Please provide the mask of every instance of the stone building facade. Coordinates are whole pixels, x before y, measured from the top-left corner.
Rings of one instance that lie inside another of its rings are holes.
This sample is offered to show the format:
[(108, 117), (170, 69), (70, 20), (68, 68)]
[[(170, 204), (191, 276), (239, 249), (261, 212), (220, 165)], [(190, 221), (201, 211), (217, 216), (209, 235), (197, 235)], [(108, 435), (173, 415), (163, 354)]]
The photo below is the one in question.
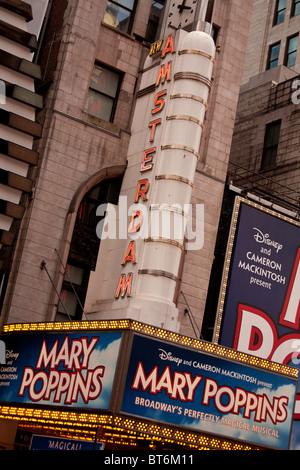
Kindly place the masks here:
[[(293, 62), (287, 63), (289, 39), (297, 36), (300, 30), (300, 17), (299, 2), (294, 0), (268, 1), (254, 0), (251, 21), (235, 121), (228, 168), (226, 188), (216, 246), (214, 266), (210, 283), (210, 288), (204, 318), (204, 335), (207, 340), (211, 340), (218, 300), (215, 286), (220, 287), (235, 195), (250, 193), (257, 201), (261, 200), (269, 207), (295, 219), (299, 218), (300, 185), (299, 174), (299, 86), (300, 58), (298, 41), (292, 56)], [(271, 50), (274, 45), (281, 45), (273, 54), (272, 66), (270, 64)]]
[(300, 67), (300, 58), (297, 52), (299, 46), (298, 42), (299, 26), (299, 2), (296, 0), (283, 0), (279, 1), (271, 0), (266, 1), (260, 0), (255, 0), (253, 6), (248, 42), (246, 50), (246, 57), (242, 80), (242, 85), (246, 84), (250, 79), (263, 73), (269, 70), (276, 69), (276, 74), (281, 77), (280, 81), (290, 78), (295, 73), (299, 73)]
[(38, 48), (37, 37), (28, 31), (28, 24), (33, 18), (31, 6), (18, 0), (0, 2), (1, 19), (0, 24), (1, 35), (0, 42), (0, 150), (0, 171), (1, 175), (0, 188), (0, 272), (0, 299), (2, 300), (12, 266), (13, 250), (19, 244), (18, 237), (21, 233), (20, 228), (25, 217), (26, 205), (31, 196), (33, 188), (32, 174), (38, 163), (39, 155), (34, 147), (37, 140), (42, 136), (42, 125), (36, 121), (36, 112), (43, 108), (43, 97), (37, 93), (35, 83), (41, 79), (41, 71), (39, 66), (32, 62), (32, 57)]
[[(238, 194), (268, 211), (273, 211), (285, 220), (295, 225), (299, 224), (300, 191), (299, 132), (300, 127), (299, 88), (300, 59), (298, 38), (300, 29), (300, 3), (296, 0), (273, 0), (265, 1), (255, 0), (253, 9), (240, 92), (230, 154), (227, 179), (216, 247), (214, 264), (204, 320), (205, 339), (210, 340), (213, 327), (217, 324), (212, 313), (218, 311), (218, 300), (216, 294), (222, 284), (223, 271), (226, 261), (226, 250), (231, 223), (234, 223), (234, 205)], [(291, 448), (295, 449), (299, 447), (299, 416), (295, 411), (291, 444)], [(259, 303), (264, 294), (256, 293), (257, 297), (252, 304)], [(276, 319), (276, 328), (280, 329), (280, 319)], [(271, 233), (271, 227), (266, 227), (266, 234)], [(276, 236), (283, 236), (278, 229)], [(299, 364), (291, 361), (296, 368)], [(269, 308), (273, 310), (269, 300)]]
[[(242, 186), (251, 189), (291, 210), (293, 214), (298, 214), (299, 208), (299, 86), (300, 61), (298, 37), (300, 28), (300, 9), (297, 1), (286, 0), (284, 1), (254, 2), (246, 56), (230, 158), (229, 179)], [(268, 61), (274, 44), (278, 44), (279, 48), (274, 56), (274, 61), (271, 67)], [(295, 38), (292, 53), (289, 47), (291, 38)]]
[[(95, 223), (95, 208), (102, 202), (115, 202), (125, 170), (136, 91), (139, 85), (139, 73), (153, 40), (159, 38), (159, 29), (156, 38), (153, 31), (159, 24), (159, 12), (163, 19), (170, 2), (132, 1), (132, 9), (126, 10), (125, 19), (116, 24), (119, 16), (109, 10), (110, 2), (76, 0), (67, 2), (54, 1), (38, 59), (42, 69), (42, 79), (39, 83), (39, 90), (44, 96), (44, 108), (39, 114), (39, 120), (43, 127), (42, 137), (35, 147), (41, 157), (31, 176), (33, 185), (31, 196), (28, 200), (13, 258), (10, 274), (2, 306), (1, 323), (37, 322), (86, 318), (84, 303), (90, 274), (94, 269), (99, 243), (89, 223)], [(253, 2), (215, 0), (215, 2), (203, 2), (202, 19), (213, 23), (217, 50), (216, 61), (203, 134), (199, 151), (200, 155), (195, 178), (191, 204), (203, 204), (205, 213), (204, 234), (204, 245), (201, 250), (185, 253), (175, 302), (179, 312), (180, 333), (194, 335), (188, 312), (192, 312), (200, 331), (202, 321), (212, 262), (230, 150), (238, 96)], [(103, 93), (108, 104), (103, 113), (96, 94), (103, 91), (101, 77), (116, 85)]]
[[(251, 191), (284, 207), (294, 215), (298, 214), (300, 197), (299, 162), (299, 104), (297, 104), (297, 78), (292, 78), (279, 83), (271, 81), (259, 86), (241, 91), (230, 159), (229, 178), (235, 184)], [(275, 138), (273, 154), (267, 150), (266, 134), (271, 126), (278, 126), (278, 134)]]

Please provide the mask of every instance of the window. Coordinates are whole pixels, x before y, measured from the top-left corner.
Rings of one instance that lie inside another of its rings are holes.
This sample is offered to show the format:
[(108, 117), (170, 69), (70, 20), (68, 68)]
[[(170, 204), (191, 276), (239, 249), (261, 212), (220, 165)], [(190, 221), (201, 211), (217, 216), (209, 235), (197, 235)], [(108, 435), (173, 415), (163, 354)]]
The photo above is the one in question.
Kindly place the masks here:
[(148, 22), (146, 36), (146, 40), (151, 43), (153, 43), (157, 40), (156, 36), (165, 2), (165, 0), (152, 0), (152, 4), (150, 12), (149, 20)]
[(292, 16), (296, 16), (300, 14), (300, 0), (293, 0), (292, 7), (291, 17)]
[(113, 123), (113, 121), (118, 96), (121, 79), (121, 74), (115, 71), (99, 65), (95, 65), (90, 82), (90, 86), (86, 106), (86, 112), (92, 115)]
[(274, 25), (277, 25), (283, 22), (285, 17), (286, 7), (287, 0), (277, 0), (275, 12), (274, 23)]
[(261, 170), (264, 170), (275, 166), (276, 164), (277, 151), (278, 147), (279, 138), (281, 122), (280, 120), (266, 125), (263, 153), (262, 157)]
[(270, 46), (269, 51), (268, 61), (267, 65), (267, 69), (271, 69), (277, 66), (278, 64), (280, 48), (280, 43), (276, 43), (276, 44)]
[(95, 270), (98, 254), (100, 242), (96, 232), (97, 224), (102, 218), (96, 215), (97, 207), (102, 204), (109, 203), (117, 205), (122, 181), (122, 177), (117, 178), (105, 180), (91, 189), (84, 197), (79, 207), (74, 229), (62, 286), (60, 294), (60, 299), (57, 310), (57, 321), (69, 319), (76, 320), (82, 319), (85, 300), (90, 276), (90, 272)]
[(216, 45), (218, 36), (219, 35), (220, 27), (217, 26), (213, 24), (212, 27), (211, 35)]
[(295, 65), (297, 52), (298, 42), (299, 35), (298, 34), (294, 36), (287, 39), (287, 47), (285, 65), (288, 67), (292, 67)]
[(88, 279), (89, 271), (82, 267), (71, 264), (67, 264), (65, 271), (63, 286), (60, 296), (60, 300), (57, 311), (60, 314), (67, 314), (71, 319), (81, 318), (82, 313), (85, 294), (87, 287), (87, 283)]
[(105, 13), (104, 20), (105, 23), (110, 25), (123, 32), (130, 34), (132, 29), (133, 22), (135, 10), (136, 8), (137, 0), (120, 0), (116, 1), (112, 0), (108, 0)]

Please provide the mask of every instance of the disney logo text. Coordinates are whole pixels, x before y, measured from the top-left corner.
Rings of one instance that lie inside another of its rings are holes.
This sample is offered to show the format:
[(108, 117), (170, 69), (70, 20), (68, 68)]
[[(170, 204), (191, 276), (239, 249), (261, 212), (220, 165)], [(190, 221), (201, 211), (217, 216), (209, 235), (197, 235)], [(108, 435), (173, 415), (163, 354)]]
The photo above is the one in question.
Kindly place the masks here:
[(254, 238), (256, 241), (256, 242), (264, 244), (269, 246), (275, 248), (276, 252), (278, 253), (283, 247), (283, 245), (278, 242), (274, 241), (270, 239), (270, 235), (267, 233), (265, 234), (257, 228), (253, 228), (253, 230), (255, 230), (258, 232), (254, 234)]
[(166, 352), (165, 350), (161, 349), (158, 350), (162, 352), (159, 355), (160, 359), (165, 360), (171, 361), (177, 363), (175, 364), (179, 365), (184, 361), (181, 359), (173, 356), (171, 352)]

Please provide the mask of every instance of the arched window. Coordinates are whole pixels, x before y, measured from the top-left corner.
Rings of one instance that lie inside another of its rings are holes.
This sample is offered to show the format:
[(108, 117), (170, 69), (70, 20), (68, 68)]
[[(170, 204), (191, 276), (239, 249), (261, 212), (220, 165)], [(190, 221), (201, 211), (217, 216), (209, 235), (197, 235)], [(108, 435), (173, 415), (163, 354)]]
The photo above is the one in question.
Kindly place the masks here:
[(95, 270), (100, 241), (96, 233), (96, 227), (101, 218), (96, 216), (96, 211), (98, 206), (106, 203), (117, 204), (122, 181), (122, 176), (118, 176), (120, 177), (104, 180), (90, 189), (81, 200), (78, 210), (72, 238), (61, 291), (60, 294), (60, 299), (57, 310), (56, 321), (73, 320), (81, 320), (83, 315), (83, 309), (91, 270)]

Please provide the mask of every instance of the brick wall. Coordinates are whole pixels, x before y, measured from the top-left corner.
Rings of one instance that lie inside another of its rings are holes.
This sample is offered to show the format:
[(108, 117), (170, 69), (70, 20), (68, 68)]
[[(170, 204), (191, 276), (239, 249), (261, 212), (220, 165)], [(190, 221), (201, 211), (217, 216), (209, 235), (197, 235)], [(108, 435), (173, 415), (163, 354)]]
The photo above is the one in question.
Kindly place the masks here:
[[(294, 79), (278, 84), (270, 82), (241, 93), (238, 106), (236, 126), (234, 130), (230, 162), (243, 167), (249, 171), (243, 171), (230, 167), (234, 183), (251, 188), (259, 189), (260, 193), (264, 191), (274, 197), (282, 199), (282, 204), (299, 204), (300, 199), (299, 162), (299, 138), (300, 110), (299, 105), (292, 102), (293, 85)], [(281, 119), (281, 125), (276, 166), (267, 170), (261, 171), (261, 162), (263, 151), (265, 131), (267, 124)], [(248, 182), (242, 176), (247, 176)]]

